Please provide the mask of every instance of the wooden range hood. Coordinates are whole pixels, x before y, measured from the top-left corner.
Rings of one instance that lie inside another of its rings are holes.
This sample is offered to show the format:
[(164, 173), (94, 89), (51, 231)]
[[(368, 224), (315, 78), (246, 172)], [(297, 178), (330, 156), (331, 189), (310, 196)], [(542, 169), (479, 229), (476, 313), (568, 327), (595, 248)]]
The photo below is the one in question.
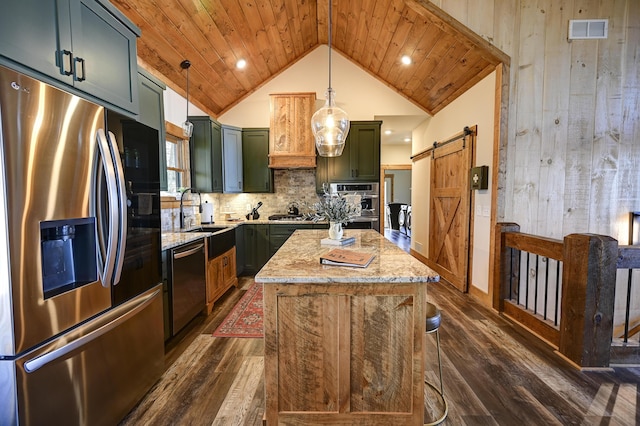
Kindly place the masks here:
[(269, 167), (276, 169), (316, 168), (316, 160), (315, 143), (311, 128), (311, 118), (315, 110), (316, 93), (312, 92), (304, 93), (286, 93), (270, 94), (270, 123), (269, 146)]

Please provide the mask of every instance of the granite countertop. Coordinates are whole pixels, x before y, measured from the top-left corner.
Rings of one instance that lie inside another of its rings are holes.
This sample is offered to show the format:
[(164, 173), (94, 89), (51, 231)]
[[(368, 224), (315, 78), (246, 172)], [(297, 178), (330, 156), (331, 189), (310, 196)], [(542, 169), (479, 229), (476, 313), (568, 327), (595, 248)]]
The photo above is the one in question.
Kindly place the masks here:
[[(313, 224), (313, 221), (295, 220), (277, 220), (260, 219), (256, 220), (245, 220), (217, 221), (211, 224), (205, 224), (194, 226), (177, 231), (162, 231), (162, 250), (166, 250), (172, 248), (206, 237), (218, 232), (223, 232), (230, 228), (235, 228), (242, 224), (279, 224), (283, 225), (294, 224)], [(225, 228), (218, 230), (207, 230), (207, 228)], [(318, 221), (318, 224), (328, 223), (326, 222)]]
[[(320, 240), (327, 237), (327, 230), (297, 230), (259, 272), (255, 277), (255, 282), (268, 283), (339, 283), (426, 282), (439, 281), (439, 275), (414, 257), (408, 254), (374, 230), (344, 230), (344, 237), (355, 236), (356, 240), (353, 244), (342, 246), (321, 245)], [(337, 247), (374, 254), (375, 258), (367, 268), (321, 265), (319, 259), (321, 255)]]
[(201, 239), (208, 236), (213, 234), (210, 232), (164, 232), (161, 234), (162, 248), (163, 251), (169, 249)]
[[(163, 231), (161, 235), (163, 251), (169, 249), (198, 240), (198, 239), (210, 236), (218, 232), (223, 232), (229, 228), (234, 228), (244, 221), (223, 221), (210, 224), (204, 224), (183, 229), (179, 231)], [(219, 230), (208, 230), (205, 228), (224, 228)]]

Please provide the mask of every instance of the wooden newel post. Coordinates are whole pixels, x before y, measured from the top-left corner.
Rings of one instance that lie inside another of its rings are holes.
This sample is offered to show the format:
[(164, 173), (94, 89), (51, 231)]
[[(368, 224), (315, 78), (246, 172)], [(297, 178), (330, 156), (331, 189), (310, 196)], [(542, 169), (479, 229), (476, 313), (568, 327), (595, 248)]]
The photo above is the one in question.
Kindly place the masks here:
[(494, 284), (493, 299), (493, 307), (501, 313), (504, 309), (504, 299), (510, 298), (509, 289), (509, 280), (511, 279), (512, 267), (510, 264), (512, 261), (509, 248), (505, 247), (504, 240), (504, 232), (520, 232), (520, 226), (515, 223), (497, 223), (496, 228), (494, 245), (497, 257), (495, 263), (496, 267), (494, 270), (493, 280)]
[(564, 257), (559, 352), (580, 367), (609, 367), (613, 322), (617, 250), (617, 240), (607, 236), (588, 234), (570, 234), (564, 238)]

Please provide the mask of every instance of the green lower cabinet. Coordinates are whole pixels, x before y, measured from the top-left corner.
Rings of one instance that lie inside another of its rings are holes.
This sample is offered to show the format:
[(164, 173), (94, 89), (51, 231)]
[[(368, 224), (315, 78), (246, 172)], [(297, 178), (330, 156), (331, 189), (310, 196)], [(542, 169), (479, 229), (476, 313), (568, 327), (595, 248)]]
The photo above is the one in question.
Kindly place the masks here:
[(294, 232), (299, 229), (313, 229), (314, 225), (313, 223), (304, 223), (300, 224), (270, 224), (270, 256), (273, 256), (277, 251)]
[(244, 266), (243, 275), (252, 275), (257, 273), (264, 265), (270, 257), (269, 224), (242, 224), (243, 229), (244, 252)]
[(328, 223), (318, 223), (307, 222), (303, 223), (275, 224), (260, 224), (244, 223), (236, 228), (236, 255), (237, 275), (255, 275), (278, 250), (295, 231), (301, 229), (328, 229)]
[(245, 226), (241, 225), (235, 228), (236, 252), (236, 276), (241, 276), (244, 274), (246, 253), (244, 236)]
[(269, 193), (273, 192), (273, 169), (268, 167), (269, 141), (269, 128), (246, 128), (242, 130), (242, 151), (243, 173), (243, 192), (248, 193)]

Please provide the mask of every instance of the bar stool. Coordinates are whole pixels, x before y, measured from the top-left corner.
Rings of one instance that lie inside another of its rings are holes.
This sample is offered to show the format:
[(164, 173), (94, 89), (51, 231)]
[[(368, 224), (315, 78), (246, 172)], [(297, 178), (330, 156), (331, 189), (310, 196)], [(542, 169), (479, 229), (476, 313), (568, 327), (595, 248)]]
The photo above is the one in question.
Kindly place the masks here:
[(425, 315), (426, 319), (426, 328), (425, 330), (426, 334), (436, 333), (436, 338), (438, 361), (440, 385), (439, 389), (434, 385), (430, 383), (425, 379), (425, 384), (434, 390), (439, 395), (442, 400), (443, 406), (443, 413), (436, 421), (429, 423), (425, 423), (425, 426), (431, 426), (440, 424), (446, 417), (448, 413), (448, 405), (444, 396), (441, 358), (439, 334), (439, 329), (441, 322), (441, 311), (435, 307), (437, 306), (427, 302)]

